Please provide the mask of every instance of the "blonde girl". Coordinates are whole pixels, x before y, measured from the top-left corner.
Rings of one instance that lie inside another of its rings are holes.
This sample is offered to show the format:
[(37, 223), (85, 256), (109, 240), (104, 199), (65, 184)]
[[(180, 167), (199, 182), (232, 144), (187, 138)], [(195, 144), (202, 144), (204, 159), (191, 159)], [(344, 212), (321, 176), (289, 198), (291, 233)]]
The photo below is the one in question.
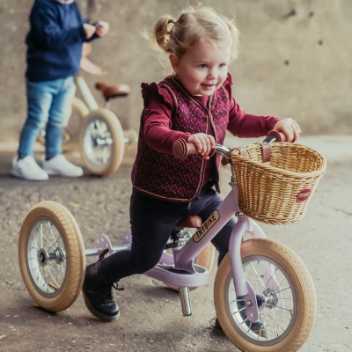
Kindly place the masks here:
[[(131, 249), (114, 254), (87, 267), (83, 291), (87, 307), (97, 317), (104, 320), (114, 320), (119, 314), (119, 308), (112, 298), (112, 286), (122, 278), (133, 274), (146, 272), (158, 263), (168, 238), (179, 222), (189, 215), (198, 215), (203, 222), (219, 205), (218, 172), (220, 157), (213, 154), (215, 143), (223, 143), (226, 130), (240, 137), (263, 136), (274, 129), (282, 134), (284, 140), (293, 141), (299, 139), (300, 129), (296, 122), (290, 119), (281, 120), (272, 116), (261, 116), (248, 114), (241, 109), (237, 101), (232, 95), (232, 80), (228, 70), (230, 62), (238, 55), (238, 32), (233, 22), (218, 14), (212, 9), (202, 7), (183, 11), (178, 18), (163, 16), (157, 22), (154, 29), (155, 40), (168, 56), (174, 73), (157, 83), (142, 84), (144, 107), (141, 117), (138, 150), (132, 173), (133, 192), (131, 197), (130, 212), (132, 239)], [(234, 225), (231, 220), (212, 241), (219, 253), (219, 263), (228, 250), (228, 241)], [(251, 327), (256, 331), (263, 327), (259, 321)]]

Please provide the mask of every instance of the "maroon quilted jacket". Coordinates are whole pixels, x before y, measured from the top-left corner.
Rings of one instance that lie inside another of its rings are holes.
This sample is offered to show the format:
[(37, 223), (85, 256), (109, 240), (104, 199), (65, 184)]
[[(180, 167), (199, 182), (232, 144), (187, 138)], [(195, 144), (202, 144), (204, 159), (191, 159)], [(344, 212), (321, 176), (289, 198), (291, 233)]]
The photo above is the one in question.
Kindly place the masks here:
[(196, 155), (186, 156), (186, 143), (189, 135), (201, 132), (213, 135), (218, 143), (223, 143), (226, 130), (241, 137), (255, 137), (264, 135), (272, 129), (278, 119), (271, 116), (262, 116), (250, 115), (243, 112), (232, 96), (231, 87), (232, 83), (230, 74), (224, 84), (210, 97), (197, 97), (191, 96), (178, 80), (173, 75), (158, 83), (142, 84), (142, 92), (144, 100), (144, 109), (142, 113), (137, 155), (132, 172), (132, 181), (135, 188), (155, 197), (171, 201), (187, 202), (193, 199), (199, 192), (210, 176), (217, 179), (217, 171), (220, 164), (220, 157), (216, 156), (207, 161)]

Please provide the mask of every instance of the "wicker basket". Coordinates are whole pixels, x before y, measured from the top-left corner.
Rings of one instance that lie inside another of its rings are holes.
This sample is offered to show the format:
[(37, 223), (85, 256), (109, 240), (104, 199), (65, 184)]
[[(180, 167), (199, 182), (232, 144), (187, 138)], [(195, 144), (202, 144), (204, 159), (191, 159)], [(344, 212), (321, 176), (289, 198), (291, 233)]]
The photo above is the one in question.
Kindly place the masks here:
[(231, 162), (234, 169), (239, 190), (239, 208), (247, 215), (262, 222), (273, 224), (281, 224), (297, 222), (303, 217), (308, 204), (326, 167), (326, 159), (319, 153), (305, 146), (291, 143), (272, 143), (271, 148), (271, 157), (270, 161), (263, 162), (263, 144), (256, 143), (247, 145), (243, 148), (233, 150), (231, 156)]

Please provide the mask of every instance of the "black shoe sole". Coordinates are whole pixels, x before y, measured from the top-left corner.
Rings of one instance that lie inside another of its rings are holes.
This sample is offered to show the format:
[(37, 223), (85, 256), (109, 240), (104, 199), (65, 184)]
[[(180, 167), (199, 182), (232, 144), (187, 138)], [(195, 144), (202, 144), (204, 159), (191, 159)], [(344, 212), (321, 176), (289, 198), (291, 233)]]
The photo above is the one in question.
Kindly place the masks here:
[(96, 317), (105, 322), (111, 322), (118, 319), (120, 316), (120, 312), (112, 316), (113, 315), (110, 315), (104, 314), (97, 310), (92, 305), (89, 300), (83, 292), (83, 296), (85, 304), (88, 310)]

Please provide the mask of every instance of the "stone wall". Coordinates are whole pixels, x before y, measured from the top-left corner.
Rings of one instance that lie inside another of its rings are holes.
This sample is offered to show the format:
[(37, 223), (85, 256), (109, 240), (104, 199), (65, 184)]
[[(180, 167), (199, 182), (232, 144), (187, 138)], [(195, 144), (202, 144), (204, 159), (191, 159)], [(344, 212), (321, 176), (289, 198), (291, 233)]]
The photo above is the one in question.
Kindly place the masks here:
[[(352, 42), (350, 36), (352, 32), (352, 2), (348, 0), (209, 0), (202, 3), (213, 7), (230, 17), (235, 17), (241, 33), (240, 58), (232, 64), (231, 71), (235, 78), (236, 86), (234, 90), (242, 107), (252, 113), (270, 113), (282, 116), (292, 116), (298, 120), (306, 133), (352, 133), (352, 124), (350, 113), (352, 106), (351, 92), (352, 68)], [(196, 5), (198, 1), (172, 0), (130, 0), (126, 2), (118, 0), (97, 0), (99, 5), (94, 14), (93, 19), (105, 19), (111, 23), (110, 35), (94, 43), (93, 60), (101, 65), (107, 73), (102, 79), (112, 82), (125, 82), (131, 85), (132, 93), (129, 98), (113, 102), (110, 107), (121, 116), (124, 125), (138, 126), (142, 102), (140, 95), (140, 82), (159, 80), (168, 72), (168, 65), (163, 54), (154, 50), (148, 40), (148, 33), (159, 16), (166, 13), (175, 15), (187, 5)], [(14, 131), (20, 127), (25, 115), (24, 74), (25, 50), (24, 39), (28, 26), (27, 20), (32, 0), (0, 0), (0, 23), (1, 28), (0, 45), (2, 49), (0, 64), (0, 106), (2, 127)], [(90, 85), (97, 78), (86, 76)], [(82, 12), (85, 12), (85, 0), (81, 0)]]

